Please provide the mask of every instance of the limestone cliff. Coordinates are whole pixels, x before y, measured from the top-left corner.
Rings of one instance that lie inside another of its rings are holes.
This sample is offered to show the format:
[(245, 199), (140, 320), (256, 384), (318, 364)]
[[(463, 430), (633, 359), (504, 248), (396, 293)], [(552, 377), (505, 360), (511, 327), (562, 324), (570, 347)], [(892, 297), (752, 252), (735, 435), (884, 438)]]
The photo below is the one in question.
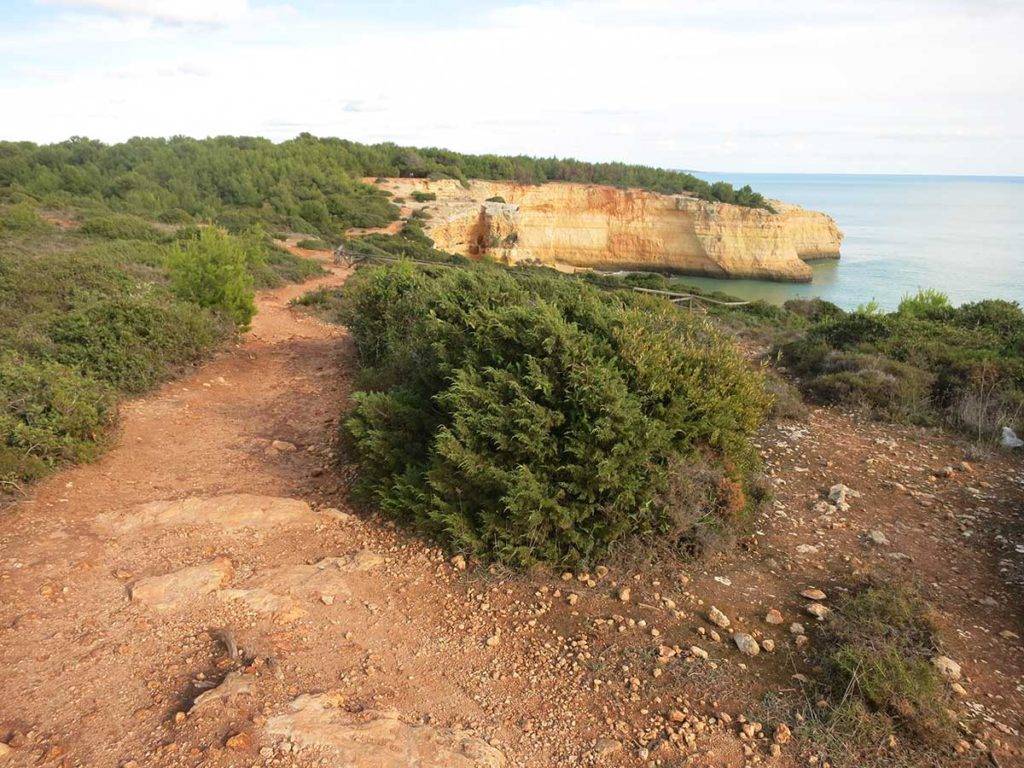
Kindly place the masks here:
[(666, 195), (640, 190), (571, 183), (524, 185), (511, 182), (473, 181), (467, 189), (452, 180), (390, 179), (379, 185), (407, 200), (414, 191), (435, 193), (437, 200), (424, 204), (431, 216), (424, 229), (442, 250), (473, 256), (486, 255), (514, 263), (525, 261), (563, 267), (665, 271), (723, 277), (739, 277), (808, 282), (812, 273), (804, 259), (838, 257), (842, 235), (834, 221), (825, 214), (774, 201), (775, 212), (705, 201), (685, 195)]

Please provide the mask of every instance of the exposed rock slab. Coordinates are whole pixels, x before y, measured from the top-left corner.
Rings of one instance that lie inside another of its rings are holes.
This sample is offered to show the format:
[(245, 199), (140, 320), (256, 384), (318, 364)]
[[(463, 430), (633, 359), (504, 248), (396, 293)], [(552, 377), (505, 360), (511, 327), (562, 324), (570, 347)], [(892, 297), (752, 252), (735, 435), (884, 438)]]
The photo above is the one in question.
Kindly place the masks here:
[(298, 499), (248, 494), (227, 494), (209, 497), (193, 497), (177, 500), (162, 500), (139, 505), (127, 513), (113, 512), (97, 517), (97, 525), (106, 532), (121, 535), (158, 526), (208, 525), (231, 531), (247, 528), (267, 528), (290, 523), (315, 520), (315, 515), (307, 503)]
[(233, 575), (233, 566), (231, 560), (225, 557), (218, 557), (210, 562), (188, 567), (162, 575), (143, 578), (135, 582), (130, 588), (131, 601), (141, 603), (157, 610), (171, 610), (194, 598), (216, 591), (227, 584)]
[(393, 711), (369, 711), (350, 713), (343, 707), (344, 699), (340, 694), (328, 693), (317, 695), (304, 694), (292, 701), (286, 712), (268, 719), (265, 730), (269, 736), (284, 738), (301, 748), (317, 748), (331, 752), (335, 759), (331, 764), (343, 768), (502, 768), (506, 763), (502, 753), (482, 740), (462, 730), (406, 723)]
[(308, 613), (290, 597), (279, 595), (262, 588), (251, 589), (224, 589), (217, 592), (219, 598), (226, 601), (239, 601), (251, 610), (257, 613), (272, 615), (276, 623), (281, 624), (291, 623)]

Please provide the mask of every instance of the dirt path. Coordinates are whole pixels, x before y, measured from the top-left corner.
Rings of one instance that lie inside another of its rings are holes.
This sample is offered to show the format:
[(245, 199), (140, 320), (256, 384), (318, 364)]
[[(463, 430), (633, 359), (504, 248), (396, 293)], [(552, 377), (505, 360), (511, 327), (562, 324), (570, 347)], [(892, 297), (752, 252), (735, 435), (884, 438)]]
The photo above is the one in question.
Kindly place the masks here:
[[(619, 568), (590, 574), (512, 574), (447, 560), (441, 550), (369, 514), (357, 515), (347, 506), (345, 480), (329, 456), (355, 362), (345, 331), (296, 312), (287, 302), (315, 286), (340, 284), (348, 274), (333, 266), (328, 277), (262, 294), (251, 334), (193, 373), (125, 406), (117, 442), (101, 461), (55, 475), (0, 517), (0, 764), (116, 768), (148, 766), (322, 766), (461, 768), (668, 765), (807, 765), (797, 746), (773, 747), (771, 721), (758, 733), (739, 718), (757, 715), (762, 694), (794, 687), (790, 674), (807, 666), (785, 627), (805, 618), (798, 592), (809, 585), (840, 590), (852, 573), (881, 562), (918, 578), (945, 613), (954, 654), (964, 666), (967, 703), (979, 717), (969, 736), (1001, 751), (1000, 765), (1018, 764), (1022, 710), (1020, 525), (1024, 477), (1014, 456), (961, 470), (962, 446), (927, 433), (867, 424), (819, 410), (806, 425), (769, 425), (761, 437), (777, 499), (743, 548), (669, 574)], [(751, 659), (739, 655), (727, 638), (715, 641), (705, 617), (713, 603), (758, 639), (774, 638), (779, 650)], [(845, 513), (814, 509), (834, 481), (862, 492)], [(787, 617), (781, 629), (762, 622), (771, 607)], [(878, 528), (892, 544), (875, 547), (865, 537)], [(936, 477), (933, 468), (956, 465), (952, 477)], [(632, 589), (630, 602), (620, 600), (622, 585)]]
[[(103, 766), (146, 765), (251, 765), (273, 722), (286, 746), (304, 744), (317, 753), (318, 731), (305, 720), (288, 721), (288, 703), (303, 693), (358, 693), (362, 714), (345, 712), (332, 738), (366, 719), (394, 732), (397, 722), (371, 714), (385, 691), (387, 708), (402, 707), (408, 724), (427, 714), (466, 724), (480, 714), (466, 692), (446, 679), (431, 651), (430, 625), (445, 606), (441, 599), (408, 615), (410, 582), (387, 577), (396, 548), (386, 528), (366, 535), (363, 523), (323, 504), (335, 490), (322, 472), (347, 382), (344, 374), (350, 353), (344, 332), (288, 309), (289, 300), (316, 286), (340, 284), (347, 274), (334, 267), (329, 277), (261, 295), (252, 331), (238, 344), (192, 374), (124, 407), (118, 443), (97, 463), (63, 472), (35, 488), (32, 498), (5, 510), (0, 525), (0, 691), (0, 734), (9, 757), (29, 764)], [(401, 726), (392, 740), (427, 755), (491, 750), (460, 731)], [(249, 692), (191, 710), (197, 697), (235, 668), (243, 671)], [(227, 626), (242, 647), (241, 660), (231, 660), (207, 630)], [(393, 663), (405, 672), (369, 687), (364, 682)], [(435, 566), (424, 556), (424, 574), (431, 574)], [(486, 765), (468, 758), (451, 765)], [(265, 717), (281, 709), (285, 720)]]

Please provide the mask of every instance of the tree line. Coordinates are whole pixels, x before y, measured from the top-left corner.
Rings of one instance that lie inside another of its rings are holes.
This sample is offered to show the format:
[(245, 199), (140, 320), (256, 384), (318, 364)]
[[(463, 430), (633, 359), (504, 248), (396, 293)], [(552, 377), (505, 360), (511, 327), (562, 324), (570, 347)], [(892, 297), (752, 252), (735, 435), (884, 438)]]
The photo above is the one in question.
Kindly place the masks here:
[(747, 187), (736, 189), (723, 182), (711, 184), (687, 173), (622, 163), (592, 163), (571, 159), (463, 154), (444, 149), (403, 147), (392, 143), (366, 144), (305, 134), (279, 144), (259, 137), (171, 138), (135, 138), (113, 145), (79, 136), (47, 146), (26, 142), (0, 142), (0, 192), (7, 197), (21, 193), (41, 202), (59, 204), (94, 201), (112, 210), (157, 218), (168, 223), (187, 223), (198, 220), (213, 221), (233, 231), (243, 231), (256, 223), (337, 238), (346, 228), (383, 226), (397, 218), (398, 210), (383, 192), (360, 180), (365, 177), (402, 177), (503, 180), (532, 184), (553, 181), (593, 183), (642, 188), (668, 194), (687, 193), (706, 200), (768, 208), (764, 198)]

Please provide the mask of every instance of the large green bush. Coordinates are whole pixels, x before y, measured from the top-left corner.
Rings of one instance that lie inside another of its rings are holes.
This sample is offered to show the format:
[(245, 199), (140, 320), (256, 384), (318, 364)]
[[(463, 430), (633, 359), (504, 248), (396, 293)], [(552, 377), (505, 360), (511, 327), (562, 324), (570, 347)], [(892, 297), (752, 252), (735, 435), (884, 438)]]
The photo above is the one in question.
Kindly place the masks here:
[(598, 557), (613, 543), (631, 535), (657, 533), (682, 540), (695, 532), (673, 528), (674, 513), (662, 502), (679, 459), (722, 467), (730, 515), (749, 503), (740, 490), (756, 460), (748, 439), (769, 405), (760, 376), (750, 370), (735, 350), (703, 321), (690, 318), (663, 302), (601, 291), (570, 279), (481, 267), (420, 270), (404, 265), (361, 271), (346, 284), (342, 317), (352, 332), (363, 366), (363, 388), (346, 425), (362, 461), (363, 487), (388, 511), (411, 519), (458, 548), (522, 566), (538, 560), (568, 564)]
[(172, 288), (179, 297), (202, 307), (225, 313), (240, 328), (247, 328), (255, 311), (252, 277), (247, 268), (249, 257), (245, 242), (214, 228), (203, 228), (196, 239), (185, 241), (171, 257), (169, 263)]

